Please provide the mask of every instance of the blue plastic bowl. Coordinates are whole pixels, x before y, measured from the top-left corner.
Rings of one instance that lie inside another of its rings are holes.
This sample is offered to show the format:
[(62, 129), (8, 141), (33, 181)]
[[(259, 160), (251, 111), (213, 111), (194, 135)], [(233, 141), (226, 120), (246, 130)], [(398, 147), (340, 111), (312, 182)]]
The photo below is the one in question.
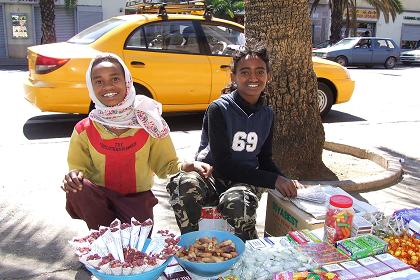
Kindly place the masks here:
[(187, 248), (191, 245), (198, 239), (202, 237), (215, 237), (219, 243), (228, 239), (233, 241), (235, 245), (238, 256), (229, 260), (223, 262), (215, 263), (209, 263), (191, 262), (181, 258), (175, 257), (180, 264), (185, 268), (195, 274), (202, 276), (213, 276), (218, 275), (226, 271), (234, 265), (238, 261), (245, 250), (245, 245), (243, 241), (239, 238), (231, 233), (224, 231), (208, 230), (210, 231), (196, 231), (188, 233), (181, 235), (179, 244), (177, 245)]
[[(128, 275), (124, 276), (110, 275), (102, 273), (97, 270), (87, 267), (86, 267), (93, 275), (99, 279), (104, 280), (154, 280), (158, 279), (168, 265), (171, 261), (173, 257), (170, 257), (161, 265), (149, 271), (139, 274)], [(151, 239), (147, 239), (144, 246), (142, 250), (144, 252), (149, 244)]]

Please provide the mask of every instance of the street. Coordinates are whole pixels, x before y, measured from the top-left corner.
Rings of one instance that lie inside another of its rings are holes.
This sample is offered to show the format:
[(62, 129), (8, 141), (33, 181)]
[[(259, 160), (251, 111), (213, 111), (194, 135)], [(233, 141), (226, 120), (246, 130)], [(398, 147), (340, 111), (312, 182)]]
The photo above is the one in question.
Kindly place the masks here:
[[(68, 279), (68, 269), (73, 270), (72, 279), (86, 279), (86, 273), (76, 269), (80, 266), (67, 246), (67, 241), (74, 236), (86, 232), (86, 224), (71, 219), (64, 210), (65, 197), (59, 186), (67, 167), (66, 161), (68, 141), (74, 125), (82, 116), (41, 112), (23, 99), (22, 79), (27, 75), (27, 71), (15, 70), (0, 70), (0, 79), (3, 83), (3, 107), (0, 113), (3, 131), (0, 143), (0, 224), (0, 254), (2, 258), (0, 265), (0, 279), (48, 279), (44, 273), (54, 271), (54, 279)], [(413, 196), (413, 190), (418, 190), (420, 185), (420, 151), (418, 147), (420, 126), (420, 100), (419, 87), (420, 67), (400, 67), (391, 70), (379, 69), (349, 68), (351, 75), (356, 82), (356, 89), (350, 102), (334, 106), (324, 121), (326, 140), (355, 146), (379, 149), (401, 159), (406, 173), (401, 186), (387, 190), (360, 194), (360, 198), (369, 201), (381, 210), (390, 213), (394, 207), (413, 207), (419, 205), (420, 199), (418, 192)], [(199, 143), (202, 114), (188, 116), (167, 117), (172, 132), (173, 140), (178, 153), (182, 157), (191, 159)], [(155, 213), (161, 213), (159, 209), (169, 208), (164, 188), (157, 188), (155, 193), (161, 203), (155, 208)], [(160, 217), (154, 228), (167, 227), (166, 220), (175, 218), (171, 216)]]

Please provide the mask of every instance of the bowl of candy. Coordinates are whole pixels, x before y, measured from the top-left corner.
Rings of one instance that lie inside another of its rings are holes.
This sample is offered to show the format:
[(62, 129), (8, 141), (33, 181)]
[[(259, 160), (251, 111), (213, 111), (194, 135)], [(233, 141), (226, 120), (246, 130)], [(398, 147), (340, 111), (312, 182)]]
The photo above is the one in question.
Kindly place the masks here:
[(100, 227), (98, 231), (93, 230), (86, 236), (78, 238), (74, 238), (70, 243), (79, 257), (79, 259), (93, 275), (99, 279), (106, 280), (127, 280), (158, 279), (180, 247), (176, 244), (179, 242), (179, 238), (175, 238), (175, 234), (171, 233), (167, 230), (162, 230), (157, 232), (156, 236), (150, 239), (148, 237), (153, 225), (153, 221), (149, 220), (142, 223), (132, 218), (131, 224), (121, 222), (117, 219), (108, 227)]
[(180, 240), (178, 244), (181, 248), (177, 252), (175, 257), (182, 266), (193, 273), (202, 276), (213, 276), (218, 275), (226, 271), (234, 265), (238, 261), (245, 250), (245, 245), (243, 241), (232, 233), (225, 231), (208, 230), (206, 231), (195, 231), (181, 235)]

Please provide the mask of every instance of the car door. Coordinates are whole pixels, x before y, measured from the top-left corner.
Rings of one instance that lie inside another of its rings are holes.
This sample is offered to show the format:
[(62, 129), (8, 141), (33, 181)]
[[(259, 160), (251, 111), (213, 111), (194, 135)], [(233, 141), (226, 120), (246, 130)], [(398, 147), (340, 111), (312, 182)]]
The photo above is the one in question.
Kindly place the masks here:
[[(132, 32), (127, 39), (124, 48), (124, 59), (132, 74), (134, 81), (143, 85), (150, 90), (154, 98), (163, 104), (165, 111), (192, 110), (204, 110), (207, 106), (211, 89), (211, 68), (207, 56), (201, 53), (202, 49), (198, 42), (195, 25), (191, 20), (167, 20), (149, 23), (139, 27)], [(188, 33), (188, 38), (184, 37)]]
[(373, 45), (373, 50), (372, 63), (375, 64), (383, 64), (389, 56), (391, 56), (392, 51), (391, 50), (388, 46), (387, 41), (384, 39), (372, 39)]
[(373, 50), (372, 48), (371, 39), (360, 39), (357, 44), (353, 47), (352, 51), (352, 55), (350, 61), (350, 63), (355, 64), (370, 64), (372, 61)]
[(232, 61), (232, 56), (235, 51), (245, 44), (245, 39), (243, 31), (241, 28), (231, 25), (223, 23), (205, 21), (201, 21), (201, 25), (202, 31), (205, 38), (208, 57), (212, 70), (212, 87), (210, 101), (218, 98), (221, 94), (221, 90), (229, 84), (231, 71), (230, 68)]

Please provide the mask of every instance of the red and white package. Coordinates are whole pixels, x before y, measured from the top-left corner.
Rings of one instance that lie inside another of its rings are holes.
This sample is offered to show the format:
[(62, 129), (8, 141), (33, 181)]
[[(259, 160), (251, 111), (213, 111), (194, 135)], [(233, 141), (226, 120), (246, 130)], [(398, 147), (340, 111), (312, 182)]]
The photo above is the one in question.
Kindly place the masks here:
[(121, 233), (120, 229), (121, 223), (119, 219), (116, 219), (111, 223), (110, 228), (111, 233), (113, 240), (113, 242), (117, 251), (118, 257), (119, 260), (124, 261), (124, 258), (122, 248), (123, 248), (122, 243)]
[(141, 224), (141, 225), (138, 242), (136, 248), (140, 251), (142, 251), (145, 242), (148, 237), (151, 230), (153, 226), (153, 221), (150, 219), (148, 219), (142, 223)]
[(131, 226), (130, 243), (130, 247), (133, 248), (137, 248), (137, 245), (139, 237), (141, 226), (141, 222), (137, 221), (133, 216), (131, 219)]
[(389, 273), (394, 272), (394, 270), (385, 264), (379, 261), (379, 260), (372, 257), (368, 257), (360, 259), (359, 258), (358, 262), (371, 271), (377, 276), (379, 276), (384, 275)]
[(96, 269), (99, 265), (102, 259), (102, 257), (95, 253), (93, 254), (88, 254), (83, 256), (79, 258), (80, 262), (81, 262), (87, 266)]
[(102, 257), (107, 256), (109, 253), (108, 246), (107, 248), (106, 244), (103, 239), (102, 236), (100, 236), (91, 244), (90, 248), (91, 247), (93, 253), (96, 253)]
[(126, 248), (130, 246), (131, 231), (132, 229), (130, 224), (126, 223), (122, 223), (120, 227), (121, 236), (122, 246), (124, 248)]

